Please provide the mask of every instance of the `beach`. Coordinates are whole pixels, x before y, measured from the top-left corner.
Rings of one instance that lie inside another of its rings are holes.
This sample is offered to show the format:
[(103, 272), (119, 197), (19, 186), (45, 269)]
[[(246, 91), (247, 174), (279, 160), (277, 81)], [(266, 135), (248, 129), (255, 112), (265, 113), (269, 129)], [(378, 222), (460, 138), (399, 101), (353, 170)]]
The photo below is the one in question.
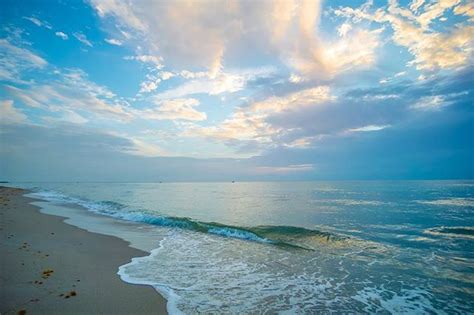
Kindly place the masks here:
[(127, 242), (115, 237), (93, 233), (64, 223), (64, 217), (48, 215), (39, 212), (39, 208), (30, 204), (34, 199), (22, 196), (28, 191), (21, 189), (0, 187), (0, 314), (155, 314), (166, 314), (166, 300), (162, 297), (150, 286), (134, 285), (123, 282), (117, 274), (119, 266), (128, 263), (132, 257), (144, 256), (148, 253), (130, 247)]

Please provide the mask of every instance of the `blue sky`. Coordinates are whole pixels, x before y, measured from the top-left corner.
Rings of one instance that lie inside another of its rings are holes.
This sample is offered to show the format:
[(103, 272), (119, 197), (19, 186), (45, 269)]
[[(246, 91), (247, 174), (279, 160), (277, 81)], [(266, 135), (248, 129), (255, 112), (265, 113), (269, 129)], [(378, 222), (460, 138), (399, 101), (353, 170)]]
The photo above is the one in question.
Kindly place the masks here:
[(143, 181), (166, 180), (385, 179), (473, 178), (473, 83), (474, 5), (469, 1), (453, 0), (431, 1), (418, 0), (408, 1), (176, 1), (172, 2), (96, 0), (84, 1), (5, 1), (1, 3), (0, 56), (1, 177), (10, 180), (122, 180)]

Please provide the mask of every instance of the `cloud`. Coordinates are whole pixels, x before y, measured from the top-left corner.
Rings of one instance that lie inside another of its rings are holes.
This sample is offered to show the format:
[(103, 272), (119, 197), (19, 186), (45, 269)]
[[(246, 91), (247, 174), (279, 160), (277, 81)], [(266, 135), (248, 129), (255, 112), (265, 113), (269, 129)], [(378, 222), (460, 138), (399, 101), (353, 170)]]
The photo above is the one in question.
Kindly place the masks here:
[(128, 148), (123, 149), (122, 152), (133, 155), (144, 157), (152, 157), (165, 156), (169, 155), (167, 152), (157, 145), (146, 142), (142, 140), (130, 137), (124, 137), (131, 142), (132, 146)]
[(470, 22), (474, 22), (474, 3), (468, 1), (468, 2), (463, 4), (461, 3), (455, 7), (454, 8), (453, 10), (454, 14), (468, 16)]
[(0, 102), (0, 124), (16, 124), (21, 123), (26, 121), (27, 119), (26, 115), (24, 114), (13, 106), (13, 100), (3, 100), (1, 101)]
[[(238, 146), (247, 144), (249, 142), (255, 142), (260, 145), (272, 146), (272, 141), (271, 137), (279, 131), (274, 129), (270, 124), (266, 123), (263, 116), (251, 115), (241, 112), (235, 112), (228, 118), (214, 126), (207, 126), (205, 127), (193, 125), (187, 127), (182, 136), (195, 137), (202, 137), (224, 142), (230, 145)], [(257, 149), (262, 149), (259, 145)]]
[[(152, 69), (152, 71), (146, 75), (146, 80), (142, 82), (141, 81), (140, 87), (139, 94), (148, 93), (149, 93), (157, 89), (159, 85), (162, 81), (165, 81), (170, 79), (175, 76), (175, 73), (174, 73), (167, 71), (161, 71), (157, 73), (156, 74), (156, 69)], [(182, 96), (184, 95), (179, 95)]]
[(117, 39), (110, 38), (110, 39), (108, 38), (104, 40), (106, 41), (104, 42), (106, 42), (112, 45), (118, 46), (122, 46), (123, 42)]
[[(391, 81), (384, 85), (371, 88), (330, 88), (326, 85), (309, 88), (305, 88), (287, 83), (287, 87), (276, 85), (273, 89), (283, 94), (277, 96), (271, 95), (264, 97), (260, 100), (248, 101), (235, 109), (229, 117), (211, 126), (202, 126), (191, 124), (183, 127), (183, 136), (209, 139), (218, 143), (222, 143), (240, 153), (244, 152), (258, 154), (279, 148), (305, 151), (356, 133), (361, 137), (370, 137), (382, 130), (399, 130), (400, 126), (406, 125), (415, 117), (427, 117), (430, 113), (442, 111), (468, 101), (472, 90), (469, 79), (472, 75), (472, 71), (464, 70), (449, 74), (441, 75), (426, 81), (413, 81), (407, 78)], [(301, 89), (286, 94), (280, 91), (287, 90), (288, 86), (294, 89)], [(402, 77), (406, 74), (398, 72), (393, 77)]]
[[(344, 35), (339, 41), (331, 42), (324, 41), (319, 26), (321, 14), (321, 1), (301, 1), (297, 0), (279, 1), (256, 1), (252, 2), (238, 1), (232, 3), (210, 0), (196, 2), (178, 1), (171, 3), (147, 1), (133, 3), (104, 0), (90, 0), (91, 4), (102, 18), (113, 17), (116, 22), (134, 32), (137, 43), (145, 44), (145, 48), (162, 56), (171, 67), (182, 69), (205, 69), (213, 74), (219, 73), (226, 63), (245, 58), (257, 54), (266, 55), (273, 54), (300, 75), (311, 77), (326, 77), (355, 68), (372, 66), (375, 58), (374, 52), (379, 46), (379, 32), (358, 28), (349, 28), (348, 23), (344, 28)], [(252, 51), (241, 49), (244, 47), (253, 47)]]
[(390, 127), (390, 125), (368, 125), (361, 127), (348, 129), (347, 132), (353, 133), (354, 132), (366, 132), (379, 131)]
[(178, 98), (196, 94), (200, 94), (217, 95), (225, 93), (234, 93), (243, 90), (249, 81), (270, 77), (275, 74), (276, 70), (272, 67), (260, 67), (262, 68), (246, 69), (226, 72), (224, 71), (218, 71), (217, 73), (205, 72), (180, 71), (177, 75), (190, 80), (174, 88), (156, 94), (156, 98), (166, 99), (171, 98)]
[(73, 33), (73, 36), (79, 41), (85, 45), (91, 47), (93, 47), (93, 45), (87, 38), (83, 33)]
[(372, 66), (376, 59), (375, 51), (380, 45), (379, 37), (382, 29), (372, 30), (354, 27), (346, 22), (337, 27), (341, 38), (331, 41), (323, 40), (318, 26), (320, 18), (320, 8), (321, 4), (317, 1), (296, 2), (292, 5), (290, 18), (284, 20), (284, 26), (280, 25), (276, 38), (275, 43), (282, 59), (292, 68), (302, 75), (313, 78), (328, 78), (343, 72), (358, 68), (366, 68)]
[(348, 33), (349, 33), (352, 28), (352, 25), (348, 23), (343, 23), (337, 28), (338, 34), (342, 37), (346, 37)]
[(256, 113), (275, 113), (287, 110), (292, 110), (307, 106), (314, 106), (318, 104), (326, 104), (336, 99), (336, 97), (332, 95), (329, 86), (317, 86), (317, 87), (306, 89), (281, 97), (272, 96), (262, 101), (253, 103), (250, 107), (250, 111)]
[(127, 56), (123, 58), (126, 60), (134, 60), (147, 64), (152, 64), (156, 69), (160, 69), (163, 68), (163, 58), (159, 56), (151, 55), (137, 55), (135, 56)]
[(355, 68), (368, 68), (374, 65), (376, 61), (376, 50), (380, 45), (380, 35), (383, 30), (383, 28), (370, 31), (361, 29), (352, 30), (348, 30), (343, 38), (333, 43), (326, 48), (323, 53), (323, 58), (329, 73), (336, 73), (348, 71)]
[(431, 23), (438, 18), (442, 17), (445, 11), (453, 7), (461, 2), (461, 0), (442, 0), (431, 3), (425, 5), (421, 14), (415, 17), (416, 20), (420, 25), (423, 29), (428, 29)]
[(175, 74), (171, 72), (167, 71), (163, 71), (159, 73), (159, 75), (160, 79), (164, 81), (167, 80), (168, 80), (175, 76)]
[(334, 11), (337, 16), (349, 18), (355, 23), (365, 20), (390, 25), (393, 31), (392, 40), (397, 44), (404, 47), (415, 57), (410, 64), (414, 65), (419, 71), (436, 71), (442, 69), (456, 69), (466, 66), (472, 58), (474, 35), (474, 27), (468, 23), (452, 23), (443, 30), (439, 30), (430, 27), (433, 21), (444, 16), (446, 11), (454, 8), (453, 13), (457, 15), (474, 16), (472, 8), (468, 5), (462, 5), (460, 0), (444, 0), (429, 3), (422, 7), (424, 1), (414, 1), (408, 9), (399, 7), (397, 1), (390, 1), (388, 7), (379, 9), (374, 12), (370, 12), (371, 2), (368, 2), (359, 8), (342, 7)]
[(156, 81), (145, 81), (140, 84), (140, 88), (139, 93), (148, 93), (153, 91), (157, 89), (159, 84), (161, 80), (159, 79), (154, 80)]
[(68, 40), (69, 36), (68, 38), (68, 35), (63, 32), (59, 31), (58, 31), (54, 33), (56, 34), (55, 35), (59, 37), (64, 40)]
[(50, 123), (55, 123), (62, 122), (72, 124), (76, 124), (80, 125), (89, 122), (89, 120), (85, 118), (81, 115), (74, 111), (66, 109), (62, 109), (60, 112), (60, 116), (59, 117), (55, 117), (49, 116), (42, 117), (42, 120), (46, 121)]
[(283, 144), (284, 147), (293, 148), (305, 149), (311, 147), (315, 141), (320, 139), (323, 137), (320, 135), (318, 136), (310, 136), (306, 137), (298, 138), (292, 141)]
[(422, 6), (425, 1), (426, 0), (413, 0), (411, 4), (410, 5), (410, 9), (414, 12), (415, 12)]
[[(49, 66), (46, 61), (28, 50), (14, 46), (7, 40), (0, 40), (0, 79), (11, 83), (3, 85), (4, 89), (13, 97), (27, 106), (35, 108), (48, 113), (42, 118), (46, 121), (70, 122), (75, 124), (96, 123), (101, 120), (115, 120), (121, 122), (129, 122), (136, 119), (167, 120), (178, 120), (201, 121), (207, 118), (206, 114), (195, 109), (200, 103), (195, 99), (174, 99), (166, 100), (155, 98), (156, 108), (150, 108), (142, 110), (132, 108), (125, 100), (117, 96), (107, 88), (90, 81), (86, 73), (79, 69), (54, 70), (47, 74), (39, 81), (24, 81), (24, 77), (29, 71), (42, 70)], [(172, 78), (174, 73), (163, 71), (158, 73), (159, 81)], [(155, 63), (157, 60), (148, 56), (137, 56), (139, 61)], [(12, 83), (21, 83), (20, 87)]]
[(44, 27), (50, 29), (52, 29), (52, 27), (48, 22), (39, 20), (38, 18), (34, 17), (22, 17), (27, 20), (28, 20), (34, 24), (39, 27)]
[(130, 8), (131, 6), (129, 3), (115, 0), (102, 0), (100, 1), (90, 1), (92, 2), (100, 17), (104, 17), (109, 14), (113, 15), (124, 21), (125, 24), (142, 31), (146, 30), (147, 26), (136, 16)]
[(0, 80), (9, 81), (20, 81), (21, 73), (36, 69), (41, 69), (47, 66), (47, 61), (41, 57), (24, 48), (19, 47), (12, 45), (7, 39), (0, 39)]
[(282, 96), (272, 96), (260, 101), (251, 103), (247, 106), (237, 108), (231, 116), (215, 126), (200, 127), (202, 126), (189, 126), (183, 135), (190, 137), (201, 137), (213, 139), (219, 141), (235, 146), (239, 146), (252, 144), (252, 150), (260, 151), (264, 148), (272, 147), (285, 144), (278, 139), (289, 130), (272, 125), (267, 120), (270, 116), (279, 113), (283, 113), (309, 107), (329, 105), (335, 98), (331, 93), (329, 87), (325, 86), (319, 86), (312, 88), (306, 89)]
[(72, 112), (82, 111), (94, 116), (95, 119), (112, 119), (120, 121), (128, 121), (132, 119), (133, 115), (122, 101), (118, 98), (111, 91), (88, 80), (86, 73), (81, 70), (74, 69), (58, 73), (56, 80), (52, 80), (46, 83), (33, 84), (28, 87), (22, 88), (11, 86), (6, 86), (7, 91), (27, 105), (36, 108), (40, 108), (49, 112), (66, 114), (70, 116)]
[(411, 108), (418, 110), (438, 110), (445, 106), (449, 104), (446, 100), (444, 96), (440, 95), (437, 95), (433, 96), (428, 96), (422, 97), (419, 101), (414, 104), (413, 104)]
[(305, 81), (306, 80), (302, 77), (296, 74), (292, 73), (289, 78), (288, 81), (292, 83), (297, 84)]
[(156, 108), (142, 110), (139, 114), (142, 118), (150, 119), (155, 120), (176, 120), (199, 121), (208, 119), (206, 113), (198, 111), (194, 108), (201, 103), (196, 99), (190, 98), (188, 99), (178, 99), (166, 100), (162, 101), (158, 99), (154, 99), (157, 106)]
[(310, 172), (314, 170), (314, 166), (311, 164), (302, 164), (298, 165), (278, 166), (261, 166), (255, 167), (255, 170), (257, 174), (284, 174), (298, 172)]

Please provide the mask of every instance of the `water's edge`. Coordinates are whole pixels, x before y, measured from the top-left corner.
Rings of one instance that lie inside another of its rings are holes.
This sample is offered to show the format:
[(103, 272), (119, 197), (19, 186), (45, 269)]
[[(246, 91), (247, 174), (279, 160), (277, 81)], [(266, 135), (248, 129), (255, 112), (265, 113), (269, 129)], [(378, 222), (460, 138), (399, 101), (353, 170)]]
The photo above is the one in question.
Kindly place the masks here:
[[(106, 216), (92, 213), (85, 208), (79, 205), (75, 205), (59, 204), (45, 199), (41, 199), (30, 190), (25, 190), (22, 196), (35, 200), (29, 203), (36, 207), (40, 213), (63, 218), (62, 222), (88, 232), (109, 236), (125, 241), (129, 247), (139, 250), (149, 255), (154, 255), (154, 251), (160, 249), (160, 247), (150, 250), (148, 246), (139, 245), (136, 240), (125, 237), (123, 232), (124, 226), (123, 220), (106, 217)], [(117, 274), (123, 282), (138, 285), (150, 286), (162, 297), (166, 300), (167, 313), (172, 315), (181, 313), (176, 307), (176, 301), (178, 297), (174, 294), (172, 289), (165, 286), (158, 286), (152, 283), (139, 282), (134, 281), (123, 272), (123, 268), (134, 263), (137, 259), (143, 257), (130, 257), (130, 262), (118, 267)], [(96, 221), (95, 225), (86, 224), (91, 220)], [(138, 226), (139, 224), (135, 224), (126, 222), (132, 226)]]

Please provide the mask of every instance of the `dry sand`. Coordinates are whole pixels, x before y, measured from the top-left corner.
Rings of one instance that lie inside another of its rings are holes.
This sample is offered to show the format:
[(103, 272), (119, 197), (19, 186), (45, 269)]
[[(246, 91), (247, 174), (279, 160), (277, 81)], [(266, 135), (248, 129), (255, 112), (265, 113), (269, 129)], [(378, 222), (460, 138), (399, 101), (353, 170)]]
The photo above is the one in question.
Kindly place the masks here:
[(22, 196), (26, 191), (19, 189), (0, 187), (0, 314), (166, 314), (166, 300), (157, 293), (152, 287), (128, 284), (122, 281), (117, 274), (118, 267), (130, 261), (132, 257), (143, 256), (148, 254), (130, 247), (127, 242), (117, 238), (89, 232), (63, 223), (64, 218), (40, 213), (38, 208), (29, 204), (33, 199)]

